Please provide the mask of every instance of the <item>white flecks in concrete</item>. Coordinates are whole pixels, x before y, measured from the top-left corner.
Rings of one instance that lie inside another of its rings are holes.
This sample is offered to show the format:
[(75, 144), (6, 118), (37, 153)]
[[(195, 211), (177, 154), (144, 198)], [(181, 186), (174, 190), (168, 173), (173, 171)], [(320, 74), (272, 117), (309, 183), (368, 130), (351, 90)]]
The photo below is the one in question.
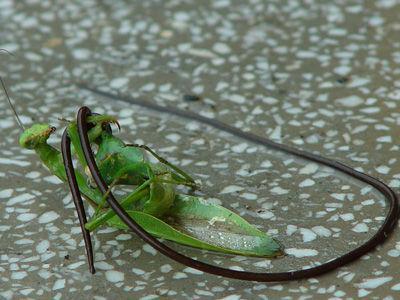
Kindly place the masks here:
[(229, 185), (222, 189), (222, 191), (218, 194), (225, 194), (238, 192), (244, 190), (244, 188), (239, 186), (233, 185)]
[(351, 68), (348, 66), (339, 66), (334, 69), (334, 72), (339, 75), (343, 75), (342, 76), (346, 75), (351, 72)]
[(38, 178), (41, 174), (40, 172), (36, 171), (32, 171), (28, 173), (24, 176), (27, 178), (34, 179)]
[(400, 291), (400, 283), (396, 284), (391, 287), (391, 290), (398, 291)]
[(266, 160), (262, 162), (260, 166), (262, 168), (269, 168), (273, 166), (273, 165), (270, 160)]
[(130, 79), (125, 77), (122, 77), (118, 78), (113, 78), (115, 79), (111, 80), (110, 85), (113, 89), (119, 89), (124, 87), (128, 84), (129, 80)]
[(260, 218), (268, 220), (274, 218), (275, 216), (275, 214), (271, 211), (260, 211), (262, 212), (258, 212), (257, 214)]
[(248, 146), (248, 144), (246, 143), (241, 143), (237, 145), (236, 145), (231, 148), (233, 152), (238, 153), (243, 153), (246, 149)]
[(53, 286), (52, 290), (56, 290), (63, 289), (65, 287), (66, 279), (60, 279), (56, 280)]
[(394, 179), (390, 181), (389, 186), (393, 188), (399, 188), (400, 186), (400, 180), (396, 179)]
[(105, 276), (108, 281), (114, 283), (120, 282), (124, 281), (124, 278), (125, 276), (123, 272), (112, 270), (108, 270), (105, 272)]
[(99, 261), (101, 262), (95, 262), (95, 267), (96, 269), (105, 270), (112, 270), (114, 267), (110, 264), (104, 261)]
[(60, 184), (64, 183), (57, 177), (55, 176), (47, 176), (42, 179), (50, 183), (55, 184)]
[(132, 268), (131, 270), (134, 274), (138, 275), (142, 275), (146, 273), (144, 270), (137, 268)]
[(166, 265), (162, 265), (160, 268), (160, 271), (163, 273), (168, 273), (173, 270), (172, 266), (169, 264), (164, 264)]
[(347, 283), (351, 282), (354, 278), (356, 274), (354, 273), (350, 273), (346, 274), (344, 277), (343, 275), (343, 280)]
[(0, 165), (13, 165), (22, 167), (26, 167), (30, 165), (31, 163), (27, 161), (11, 159), (2, 157), (0, 157)]
[(315, 240), (317, 236), (312, 230), (305, 228), (300, 228), (300, 232), (303, 238), (303, 241), (304, 243), (309, 242)]
[(286, 189), (284, 189), (282, 188), (277, 186), (277, 187), (272, 188), (271, 191), (272, 194), (281, 195), (287, 194), (290, 191)]
[(91, 53), (88, 49), (78, 48), (72, 50), (73, 57), (78, 60), (84, 60), (89, 58), (91, 54)]
[[(19, 245), (26, 245), (36, 243), (33, 240), (29, 239), (22, 239), (15, 241), (14, 244)], [(8, 229), (9, 229), (12, 227), (10, 226)], [(6, 231), (4, 230), (0, 230), (1, 231)]]
[(36, 247), (36, 251), (40, 254), (43, 254), (44, 253), (49, 249), (50, 245), (49, 241), (47, 240), (43, 240), (39, 242)]
[(58, 219), (60, 215), (54, 211), (49, 211), (44, 213), (39, 217), (38, 222), (41, 224), (53, 222), (54, 220)]
[(352, 231), (359, 233), (365, 233), (369, 231), (369, 230), (368, 226), (364, 223), (358, 223), (357, 225), (352, 228)]
[(143, 245), (142, 249), (146, 252), (154, 256), (155, 255), (157, 254), (157, 250), (154, 249), (154, 248), (147, 244), (146, 244), (144, 245)]
[(390, 136), (382, 136), (377, 138), (377, 142), (388, 143), (392, 143), (392, 137)]
[(306, 179), (300, 183), (299, 186), (300, 187), (309, 187), (314, 185), (315, 183), (315, 181), (311, 179)]
[(176, 272), (175, 274), (174, 272), (173, 278), (176, 279), (181, 279), (188, 278), (188, 275), (182, 272)]
[(312, 163), (310, 163), (308, 164), (299, 170), (300, 175), (301, 174), (305, 174), (309, 175), (315, 173), (318, 169), (319, 168), (318, 164)]
[(236, 294), (232, 294), (227, 296), (226, 296), (222, 298), (219, 299), (221, 300), (238, 300), (242, 299), (240, 295)]
[(389, 250), (387, 254), (391, 257), (400, 257), (400, 250), (394, 249), (390, 249), (392, 250)]
[(359, 289), (357, 293), (358, 297), (364, 297), (371, 293), (372, 292), (364, 289)]
[(24, 193), (17, 196), (11, 198), (7, 203), (8, 206), (12, 206), (16, 204), (24, 204), (24, 202), (25, 202), (34, 198), (35, 198), (35, 196), (29, 193)]
[(323, 226), (315, 226), (311, 228), (313, 229), (312, 230), (319, 236), (323, 237), (327, 237), (331, 236), (332, 233), (331, 232), (329, 229)]
[(19, 291), (22, 295), (27, 296), (33, 292), (34, 291), (36, 290), (32, 288), (26, 288), (28, 289), (24, 289)]
[(372, 278), (368, 279), (364, 279), (361, 283), (355, 285), (358, 286), (356, 287), (367, 289), (373, 289), (378, 287), (386, 283), (391, 281), (394, 278), (390, 276), (386, 276), (384, 277)]
[(5, 190), (0, 190), (0, 199), (3, 199), (11, 197), (11, 196), (13, 193), (13, 189), (3, 189)]
[(68, 265), (68, 269), (73, 270), (74, 270), (87, 263), (84, 261), (79, 261)]
[(25, 271), (12, 271), (11, 274), (11, 279), (14, 280), (21, 280), (28, 276), (28, 273)]
[(28, 222), (36, 218), (37, 216), (37, 214), (33, 213), (23, 213), (17, 216), (17, 220), (21, 221), (22, 222)]
[(286, 250), (284, 251), (289, 255), (295, 256), (297, 258), (309, 257), (318, 255), (318, 251), (313, 249), (303, 249), (293, 248), (284, 249)]
[(232, 94), (234, 95), (230, 95), (229, 98), (230, 101), (238, 104), (244, 104), (246, 102), (246, 98), (244, 96), (236, 94)]
[(129, 240), (133, 237), (132, 236), (131, 234), (119, 234), (115, 239), (120, 241), (124, 241)]
[(182, 137), (178, 134), (173, 133), (165, 136), (168, 140), (169, 140), (175, 143), (177, 143), (181, 138)]
[(204, 272), (190, 267), (188, 267), (184, 269), (183, 268), (183, 272), (197, 275), (201, 275), (205, 273)]
[(55, 274), (53, 274), (47, 270), (39, 270), (38, 273), (38, 275), (42, 278), (46, 280), (53, 276)]
[(380, 166), (376, 168), (377, 172), (381, 173), (382, 174), (388, 174), (390, 170), (390, 167), (382, 165), (383, 166)]
[(373, 205), (375, 202), (375, 200), (373, 199), (367, 199), (369, 200), (365, 200), (360, 203), (365, 206)]
[(271, 105), (277, 104), (279, 102), (276, 98), (268, 97), (262, 97), (261, 101), (266, 104)]
[(349, 221), (354, 220), (354, 215), (351, 213), (344, 213), (346, 214), (342, 214), (341, 213), (340, 218), (345, 221)]
[(248, 200), (256, 200), (258, 198), (256, 194), (252, 193), (242, 193), (240, 196), (245, 199)]
[(221, 54), (229, 54), (231, 51), (230, 47), (227, 44), (223, 43), (215, 43), (213, 46), (213, 50), (218, 53)]
[(344, 201), (346, 196), (346, 194), (342, 193), (332, 193), (331, 196), (336, 199), (342, 201)]
[(298, 227), (295, 225), (287, 225), (286, 233), (289, 237), (290, 236), (297, 231)]
[(346, 97), (337, 99), (335, 102), (343, 106), (348, 107), (356, 107), (361, 105), (364, 101), (361, 97), (354, 95)]

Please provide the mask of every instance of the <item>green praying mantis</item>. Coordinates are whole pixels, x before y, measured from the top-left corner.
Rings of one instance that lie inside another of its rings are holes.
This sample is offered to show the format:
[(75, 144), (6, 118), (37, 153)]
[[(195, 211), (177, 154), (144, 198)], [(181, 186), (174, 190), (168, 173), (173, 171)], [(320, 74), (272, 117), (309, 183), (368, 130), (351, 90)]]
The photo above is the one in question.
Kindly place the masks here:
[[(126, 225), (106, 203), (107, 193), (118, 186), (128, 186), (132, 189), (117, 200), (132, 219), (153, 236), (184, 245), (205, 250), (228, 254), (262, 257), (276, 257), (283, 254), (282, 246), (266, 233), (260, 230), (232, 211), (218, 205), (209, 203), (204, 199), (193, 195), (179, 194), (176, 189), (179, 186), (185, 186), (196, 190), (198, 186), (192, 177), (176, 165), (172, 164), (145, 145), (127, 144), (111, 132), (110, 125), (119, 125), (117, 119), (110, 115), (91, 115), (87, 120), (91, 127), (88, 132), (90, 144), (96, 148), (95, 159), (100, 172), (109, 187), (108, 191), (103, 195), (98, 188), (93, 186), (79, 137), (76, 120), (68, 121), (67, 132), (72, 144), (72, 151), (80, 165), (75, 171), (79, 191), (94, 209), (94, 213), (85, 225), (86, 230), (93, 231), (102, 226), (109, 226), (121, 229), (128, 229)], [(9, 97), (3, 81), (1, 81), (8, 100), (23, 131), (18, 141), (21, 147), (35, 151), (43, 164), (50, 172), (64, 182), (68, 181), (61, 152), (47, 142), (50, 136), (57, 129), (49, 124), (39, 123), (25, 129)], [(156, 162), (149, 161), (148, 154), (153, 156)]]

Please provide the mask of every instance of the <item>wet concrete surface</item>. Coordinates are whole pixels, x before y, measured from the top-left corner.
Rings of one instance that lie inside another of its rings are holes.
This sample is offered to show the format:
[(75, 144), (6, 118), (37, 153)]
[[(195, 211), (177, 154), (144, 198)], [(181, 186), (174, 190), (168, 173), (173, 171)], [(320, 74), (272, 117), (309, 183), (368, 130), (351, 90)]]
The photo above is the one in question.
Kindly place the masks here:
[[(200, 194), (237, 212), (248, 221), (271, 234), (284, 244), (288, 255), (279, 259), (247, 258), (208, 253), (171, 244), (184, 253), (210, 263), (242, 270), (277, 272), (303, 268), (332, 259), (361, 244), (375, 233), (387, 211), (383, 196), (369, 186), (340, 173), (295, 157), (256, 145), (198, 123), (155, 112), (121, 101), (97, 95), (80, 87), (82, 83), (113, 93), (195, 112), (271, 139), (335, 159), (382, 180), (398, 191), (400, 187), (400, 175), (398, 138), (400, 89), (399, 1), (247, 1), (216, 1), (92, 1), (58, 4), (47, 1), (32, 1), (28, 3), (0, 1), (0, 47), (12, 52), (14, 57), (1, 52), (0, 71), (23, 122), (27, 125), (39, 122), (50, 123), (59, 129), (50, 140), (55, 146), (59, 143), (64, 122), (57, 118), (73, 119), (78, 107), (84, 104), (99, 113), (107, 112), (118, 117), (122, 126), (121, 136), (127, 141), (147, 144), (201, 180), (203, 187)], [(97, 274), (91, 275), (88, 270), (78, 222), (67, 188), (43, 167), (33, 152), (19, 147), (17, 142), (20, 131), (3, 94), (0, 106), (0, 297), (7, 299), (33, 298), (150, 299), (162, 298), (185, 299), (348, 298), (395, 299), (399, 297), (400, 285), (399, 264), (400, 246), (398, 229), (383, 245), (354, 263), (317, 278), (285, 283), (258, 283), (227, 279), (203, 273), (178, 264), (158, 253), (129, 232), (103, 228), (94, 234)]]

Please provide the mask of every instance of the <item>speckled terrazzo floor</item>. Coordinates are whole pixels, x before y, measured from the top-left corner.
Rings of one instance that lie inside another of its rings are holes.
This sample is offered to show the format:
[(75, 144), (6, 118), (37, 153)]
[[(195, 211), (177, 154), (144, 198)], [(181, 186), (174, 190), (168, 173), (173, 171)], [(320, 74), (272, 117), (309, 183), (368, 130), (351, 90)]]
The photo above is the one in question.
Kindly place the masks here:
[[(86, 82), (105, 90), (194, 111), (277, 141), (334, 158), (385, 181), (397, 191), (400, 187), (400, 170), (398, 136), (400, 121), (400, 34), (400, 1), (247, 1), (89, 1), (56, 5), (48, 1), (31, 1), (29, 5), (2, 0), (0, 4), (0, 47), (13, 52), (14, 57), (1, 53), (0, 74), (5, 79), (23, 123), (48, 122), (60, 128), (50, 141), (58, 143), (63, 124), (57, 117), (72, 118), (77, 108), (85, 103), (100, 114), (108, 110), (119, 117), (123, 128), (121, 134), (127, 141), (146, 143), (196, 176), (203, 184), (202, 193), (214, 201), (236, 211), (252, 223), (269, 232), (284, 244), (289, 255), (276, 260), (223, 256), (180, 247), (186, 255), (231, 268), (273, 272), (301, 268), (331, 259), (362, 243), (376, 231), (386, 211), (383, 196), (371, 188), (337, 172), (269, 149), (251, 144), (203, 125), (156, 113), (121, 102), (97, 96), (76, 86), (75, 82)], [(400, 297), (400, 230), (396, 231), (383, 246), (356, 262), (324, 276), (298, 282), (267, 284), (230, 280), (202, 273), (178, 264), (161, 255), (131, 234), (104, 228), (94, 235), (97, 273), (93, 277), (88, 271), (75, 211), (66, 187), (42, 167), (33, 153), (19, 148), (17, 141), (19, 130), (2, 92), (0, 98), (0, 297), (6, 299), (34, 298), (147, 299), (159, 298), (188, 299), (344, 298), (374, 298), (396, 299)], [(181, 99), (187, 92), (201, 95), (201, 101), (187, 102)]]

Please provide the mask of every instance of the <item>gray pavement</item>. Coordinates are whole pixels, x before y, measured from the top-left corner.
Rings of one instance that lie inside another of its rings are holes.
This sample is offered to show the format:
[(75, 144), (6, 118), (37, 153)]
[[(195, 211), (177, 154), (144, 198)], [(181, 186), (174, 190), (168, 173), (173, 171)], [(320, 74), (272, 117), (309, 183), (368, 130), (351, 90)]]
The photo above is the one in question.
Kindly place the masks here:
[[(122, 126), (121, 136), (128, 142), (145, 143), (195, 176), (203, 185), (200, 194), (235, 211), (284, 243), (288, 255), (279, 259), (247, 258), (214, 254), (170, 244), (187, 255), (212, 263), (241, 270), (278, 272), (301, 268), (332, 259), (359, 245), (377, 231), (387, 210), (383, 196), (369, 186), (330, 169), (240, 139), (198, 123), (159, 113), (113, 99), (99, 96), (76, 85), (83, 82), (105, 91), (196, 112), (268, 138), (338, 160), (386, 182), (397, 192), (400, 187), (399, 137), (400, 113), (400, 2), (395, 0), (377, 1), (141, 1), (59, 1), (31, 1), (27, 3), (2, 0), (0, 4), (0, 48), (9, 50), (14, 56), (0, 53), (0, 74), (4, 79), (23, 122), (27, 125), (39, 122), (49, 123), (59, 128), (50, 141), (57, 146), (65, 123), (57, 118), (71, 119), (83, 103), (99, 113), (107, 112), (118, 117)], [(171, 261), (130, 233), (104, 227), (94, 234), (97, 274), (91, 275), (88, 270), (79, 225), (68, 189), (43, 167), (33, 152), (20, 148), (17, 142), (20, 130), (6, 101), (4, 93), (0, 95), (0, 298), (9, 299), (140, 299), (277, 299), (339, 298), (398, 299), (400, 294), (400, 234), (398, 229), (381, 247), (355, 262), (323, 276), (307, 280), (272, 284), (232, 280), (202, 273)], [(199, 95), (196, 101), (184, 100), (186, 94)]]

